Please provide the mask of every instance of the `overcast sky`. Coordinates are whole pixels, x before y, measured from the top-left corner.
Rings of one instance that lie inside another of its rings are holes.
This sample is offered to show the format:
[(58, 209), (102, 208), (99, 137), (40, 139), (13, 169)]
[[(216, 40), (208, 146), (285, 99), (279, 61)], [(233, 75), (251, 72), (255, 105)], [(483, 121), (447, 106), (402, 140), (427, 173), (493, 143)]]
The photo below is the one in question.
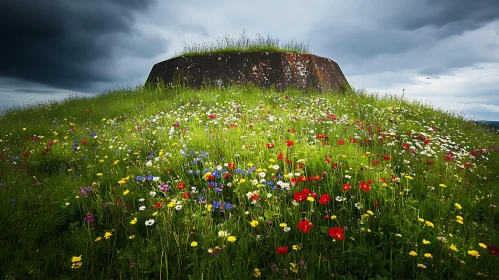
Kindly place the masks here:
[(405, 88), (405, 97), (427, 103), (445, 110), (454, 110), (476, 120), (499, 120), (499, 0), (429, 0), (425, 1), (375, 0), (323, 0), (319, 1), (269, 0), (238, 1), (234, 0), (173, 0), (163, 1), (141, 0), (93, 0), (79, 1), (57, 0), (46, 1), (32, 0), (6, 0), (0, 2), (0, 35), (2, 39), (0, 50), (0, 111), (8, 107), (46, 100), (61, 99), (76, 94), (93, 94), (116, 88), (131, 87), (144, 83), (153, 64), (168, 59), (182, 50), (184, 43), (212, 42), (227, 35), (237, 38), (244, 30), (251, 38), (258, 34), (279, 38), (280, 42), (296, 41), (308, 44), (310, 52), (330, 58), (338, 63), (351, 85), (372, 92), (401, 94)]

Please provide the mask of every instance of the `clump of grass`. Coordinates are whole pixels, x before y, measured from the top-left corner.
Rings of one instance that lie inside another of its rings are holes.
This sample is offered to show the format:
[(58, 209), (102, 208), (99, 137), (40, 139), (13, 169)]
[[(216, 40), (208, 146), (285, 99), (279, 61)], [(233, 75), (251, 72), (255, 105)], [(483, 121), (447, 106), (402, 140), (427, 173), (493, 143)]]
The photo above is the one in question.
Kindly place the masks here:
[(283, 93), (251, 87), (208, 88), (197, 90), (179, 87), (154, 87), (117, 90), (92, 98), (74, 98), (64, 102), (8, 111), (0, 121), (0, 279), (246, 279), (260, 277), (266, 279), (463, 279), (496, 274), (499, 240), (498, 226), (499, 135), (461, 117), (392, 96), (378, 96), (361, 92), (329, 95), (291, 91)]
[(264, 37), (259, 34), (257, 34), (255, 38), (249, 38), (245, 32), (241, 33), (239, 38), (233, 38), (228, 35), (218, 39), (214, 42), (202, 43), (195, 43), (191, 42), (190, 44), (185, 43), (182, 51), (173, 57), (186, 56), (191, 56), (209, 54), (236, 52), (261, 52), (265, 51), (278, 52), (286, 52), (308, 54), (308, 46), (302, 43), (298, 43), (293, 41), (285, 43), (281, 45), (278, 38), (274, 38), (270, 36)]

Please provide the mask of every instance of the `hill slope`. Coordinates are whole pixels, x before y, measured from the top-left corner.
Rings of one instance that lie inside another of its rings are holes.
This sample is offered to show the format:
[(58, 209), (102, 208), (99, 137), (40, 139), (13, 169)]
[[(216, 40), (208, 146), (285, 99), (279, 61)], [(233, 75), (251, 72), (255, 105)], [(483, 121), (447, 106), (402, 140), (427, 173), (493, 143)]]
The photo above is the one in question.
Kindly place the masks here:
[(465, 279), (479, 275), (494, 275), (499, 253), (499, 220), (496, 182), (499, 178), (499, 136), (459, 117), (390, 96), (380, 97), (363, 93), (321, 94), (290, 91), (279, 93), (251, 88), (207, 89), (203, 90), (147, 88), (138, 87), (133, 90), (119, 90), (93, 98), (75, 99), (11, 111), (0, 118), (0, 265), (1, 278), (157, 279), (162, 278), (208, 279), (261, 277), (270, 279), (293, 278), (308, 279), (349, 277), (357, 278), (382, 277), (398, 279), (427, 278)]

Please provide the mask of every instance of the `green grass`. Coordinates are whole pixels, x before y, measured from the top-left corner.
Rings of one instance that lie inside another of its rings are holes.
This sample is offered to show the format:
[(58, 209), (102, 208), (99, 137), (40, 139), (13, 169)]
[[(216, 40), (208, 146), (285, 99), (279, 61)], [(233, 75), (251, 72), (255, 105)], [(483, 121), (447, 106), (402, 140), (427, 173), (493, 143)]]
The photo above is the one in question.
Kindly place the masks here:
[(279, 43), (279, 39), (270, 36), (264, 37), (259, 34), (256, 35), (256, 38), (250, 38), (243, 32), (239, 38), (233, 38), (227, 35), (220, 39), (218, 39), (214, 42), (202, 43), (196, 43), (184, 44), (183, 50), (179, 53), (174, 55), (173, 57), (202, 55), (207, 54), (214, 54), (236, 52), (286, 52), (306, 54), (308, 53), (308, 46), (302, 43), (298, 43), (293, 41), (282, 44)]
[[(0, 279), (247, 279), (258, 276), (265, 279), (468, 279), (482, 275), (496, 278), (499, 256), (495, 256), (499, 241), (498, 185), (499, 175), (499, 135), (457, 115), (390, 96), (378, 96), (359, 91), (340, 94), (303, 93), (291, 90), (283, 93), (250, 87), (210, 88), (138, 88), (117, 90), (91, 98), (77, 98), (11, 110), (0, 117)], [(307, 221), (314, 225), (303, 228)]]

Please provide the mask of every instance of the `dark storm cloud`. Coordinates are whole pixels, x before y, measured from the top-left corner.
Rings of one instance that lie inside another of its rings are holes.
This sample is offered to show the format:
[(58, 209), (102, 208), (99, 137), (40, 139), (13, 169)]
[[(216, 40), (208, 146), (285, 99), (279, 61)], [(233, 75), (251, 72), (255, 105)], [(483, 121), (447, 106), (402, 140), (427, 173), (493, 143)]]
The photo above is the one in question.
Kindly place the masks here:
[(146, 12), (153, 1), (146, 0), (125, 0), (103, 1), (96, 0), (76, 1), (55, 0), (51, 1), (8, 1), (0, 1), (0, 36), (3, 40), (0, 55), (0, 76), (19, 79), (57, 87), (77, 89), (85, 89), (89, 83), (98, 82), (107, 82), (119, 79), (119, 75), (110, 70), (107, 61), (111, 60), (113, 55), (130, 52), (135, 56), (144, 57), (149, 57), (158, 52), (165, 47), (165, 43), (147, 42), (139, 44), (127, 38), (134, 36), (134, 13)]
[(449, 35), (479, 28), (490, 22), (499, 18), (499, 1), (495, 0), (478, 0), (474, 1), (464, 0), (427, 0), (425, 7), (412, 12), (412, 16), (401, 20), (402, 26), (407, 29), (416, 29), (428, 26), (441, 30), (443, 34)]
[[(387, 1), (362, 3), (354, 1), (348, 12), (348, 17), (344, 18), (341, 13), (331, 17), (337, 19), (324, 23), (317, 24), (311, 28), (311, 33), (322, 35), (315, 37), (313, 44), (322, 46), (326, 54), (349, 63), (356, 64), (374, 59), (379, 56), (398, 56), (405, 53), (413, 52), (423, 55), (431, 48), (452, 39), (453, 40), (467, 32), (475, 31), (499, 19), (499, 0), (480, 0), (476, 1), (458, 0), (434, 0), (432, 1)], [(447, 69), (458, 68), (472, 65), (479, 62), (495, 60), (471, 49), (461, 41), (457, 41), (454, 46), (448, 45), (453, 50), (439, 55), (441, 62), (437, 65), (424, 65), (427, 69), (421, 73), (434, 75)], [(491, 41), (487, 44), (488, 52), (493, 52), (499, 48), (493, 37), (489, 37)], [(328, 8), (332, 11), (343, 7), (336, 4)], [(497, 31), (494, 38), (498, 38)]]

